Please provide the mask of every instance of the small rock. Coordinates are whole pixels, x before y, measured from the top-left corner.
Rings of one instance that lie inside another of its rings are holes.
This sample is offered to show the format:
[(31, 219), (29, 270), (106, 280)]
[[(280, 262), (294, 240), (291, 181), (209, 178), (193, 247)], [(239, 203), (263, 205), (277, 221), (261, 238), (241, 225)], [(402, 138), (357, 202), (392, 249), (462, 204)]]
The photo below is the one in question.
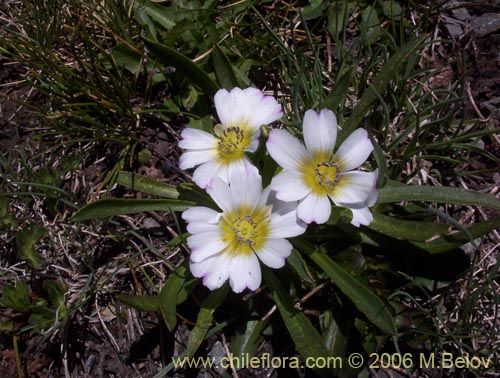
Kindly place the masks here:
[(472, 26), (476, 36), (481, 37), (494, 32), (500, 29), (500, 13), (486, 13), (472, 20)]
[(456, 1), (451, 1), (447, 3), (447, 7), (454, 8), (452, 7), (456, 7), (458, 8), (456, 8), (451, 10), (451, 12), (454, 18), (461, 21), (465, 22), (469, 22), (471, 20), (471, 16), (470, 15), (465, 7), (458, 7), (459, 5), (460, 4)]
[(223, 346), (221, 342), (220, 341), (216, 341), (213, 346), (212, 348), (207, 355), (209, 358), (213, 358), (214, 360), (214, 370), (218, 372), (218, 373), (222, 373), (225, 369), (220, 366), (220, 362), (221, 360), (225, 355), (225, 351)]
[(154, 229), (161, 228), (161, 226), (159, 222), (158, 222), (153, 218), (145, 218), (142, 223), (142, 228), (147, 229)]

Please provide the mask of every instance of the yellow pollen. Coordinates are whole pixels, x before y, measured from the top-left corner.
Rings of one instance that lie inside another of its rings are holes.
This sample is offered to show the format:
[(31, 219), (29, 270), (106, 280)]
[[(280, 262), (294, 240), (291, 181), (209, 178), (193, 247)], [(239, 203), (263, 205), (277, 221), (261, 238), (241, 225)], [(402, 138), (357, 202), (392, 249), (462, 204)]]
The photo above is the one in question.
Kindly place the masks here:
[(249, 206), (241, 206), (237, 211), (224, 214), (222, 221), (222, 238), (229, 243), (226, 252), (233, 254), (249, 254), (261, 249), (264, 244), (269, 233), (269, 214), (270, 210), (266, 207), (252, 210)]
[(317, 165), (314, 171), (318, 184), (330, 192), (338, 182), (338, 166), (336, 163), (326, 162), (322, 162)]
[(236, 241), (242, 244), (253, 247), (256, 244), (254, 240), (258, 235), (257, 229), (258, 223), (252, 220), (251, 216), (244, 216), (243, 218), (239, 218), (235, 220), (232, 224), (232, 229), (235, 235)]
[(303, 162), (300, 169), (305, 184), (315, 193), (321, 195), (325, 195), (332, 194), (339, 189), (341, 177), (339, 166), (337, 162), (331, 160), (331, 155), (324, 153), (316, 153), (309, 159)]
[(249, 146), (251, 142), (251, 137), (249, 132), (245, 128), (241, 128), (237, 126), (233, 126), (217, 130), (216, 133), (219, 138), (218, 146), (217, 150), (219, 159), (223, 162), (227, 164), (232, 161), (241, 159), (243, 157), (245, 148)]

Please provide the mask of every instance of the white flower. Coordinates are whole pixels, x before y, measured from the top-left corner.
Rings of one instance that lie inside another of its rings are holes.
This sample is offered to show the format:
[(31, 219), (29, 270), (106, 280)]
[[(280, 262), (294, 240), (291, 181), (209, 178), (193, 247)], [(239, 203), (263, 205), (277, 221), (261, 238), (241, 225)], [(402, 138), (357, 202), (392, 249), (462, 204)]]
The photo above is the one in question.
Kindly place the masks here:
[(214, 128), (215, 135), (197, 129), (187, 128), (181, 133), (181, 139), (178, 146), (186, 151), (180, 156), (179, 167), (184, 170), (200, 165), (193, 173), (193, 181), (202, 188), (207, 188), (212, 177), (218, 177), (227, 182), (233, 171), (246, 169), (253, 164), (244, 152), (255, 152), (258, 146), (260, 131), (260, 127), (275, 121), (282, 117), (282, 108), (272, 96), (264, 96), (260, 90), (253, 88), (242, 89), (234, 88), (229, 92), (223, 88), (217, 92), (214, 98), (215, 107), (221, 123)]
[(256, 290), (261, 284), (261, 271), (259, 261), (272, 268), (281, 268), (292, 251), (292, 245), (285, 238), (299, 235), (305, 231), (306, 225), (296, 218), (296, 203), (288, 203), (276, 200), (269, 187), (262, 191), (262, 180), (256, 168), (252, 167), (242, 174), (232, 174), (229, 185), (219, 178), (212, 179), (207, 191), (223, 212), (204, 207), (194, 207), (185, 211), (182, 216), (188, 223), (187, 229), (192, 235), (186, 239), (191, 250), (190, 267), (192, 274), (203, 279), (203, 284), (212, 290), (221, 287), (228, 278), (234, 292), (239, 293), (245, 289)]
[(364, 163), (372, 151), (373, 147), (364, 129), (357, 129), (342, 143), (335, 154), (334, 149), (337, 137), (337, 121), (334, 113), (327, 109), (323, 109), (319, 114), (312, 110), (308, 110), (305, 114), (303, 122), (303, 133), (305, 145), (285, 130), (272, 130), (267, 141), (267, 149), (271, 156), (284, 170), (274, 177), (270, 186), (276, 193), (277, 198), (284, 201), (300, 201), (297, 210), (298, 217), (307, 223), (315, 222), (319, 224), (327, 221), (331, 213), (330, 198), (335, 205), (349, 208), (353, 214), (351, 224), (356, 226), (368, 224), (374, 219), (368, 207), (373, 206), (377, 199), (376, 181), (377, 177), (377, 170), (373, 172), (365, 172), (354, 170)]

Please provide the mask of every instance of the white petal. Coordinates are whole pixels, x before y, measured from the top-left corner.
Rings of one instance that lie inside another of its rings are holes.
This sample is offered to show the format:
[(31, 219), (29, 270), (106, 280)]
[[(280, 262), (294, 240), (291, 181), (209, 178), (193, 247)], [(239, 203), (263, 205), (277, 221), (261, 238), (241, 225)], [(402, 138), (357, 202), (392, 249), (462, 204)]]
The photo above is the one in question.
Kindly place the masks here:
[(242, 204), (251, 207), (259, 200), (262, 190), (262, 180), (256, 167), (250, 165), (242, 170), (233, 172), (230, 177), (230, 187), (235, 203)]
[(301, 199), (311, 192), (311, 189), (306, 186), (303, 179), (301, 174), (296, 171), (283, 171), (273, 178), (271, 184), (271, 189), (276, 192), (276, 197), (283, 201), (296, 201)]
[(349, 172), (341, 173), (340, 179), (334, 191), (330, 196), (334, 203), (339, 206), (348, 206), (345, 204), (350, 204), (359, 203), (358, 207), (363, 207), (367, 206), (373, 191), (377, 173), (375, 172), (370, 172), (353, 171)]
[(194, 262), (190, 259), (189, 263), (191, 272), (193, 276), (199, 278), (203, 278), (207, 275), (209, 271), (213, 270), (212, 267), (222, 255), (224, 253), (220, 253), (212, 256), (206, 259), (199, 262)]
[(264, 96), (260, 90), (253, 88), (247, 88), (243, 90), (239, 88), (234, 88), (229, 92), (224, 89), (218, 91), (214, 97), (214, 101), (219, 118), (222, 124), (229, 126), (247, 125), (252, 130), (258, 130), (261, 125), (266, 125), (282, 117), (283, 113), (281, 107), (272, 96)]
[(230, 263), (231, 267), (229, 275), (229, 279), (231, 287), (235, 293), (240, 293), (247, 287), (251, 290), (255, 290), (260, 286), (261, 280), (261, 271), (259, 262), (255, 254), (252, 253), (247, 255), (243, 254), (232, 257), (232, 261)]
[(192, 235), (187, 238), (187, 242), (191, 250), (191, 254), (190, 259), (194, 262), (199, 262), (224, 250), (228, 243), (227, 241), (223, 241), (218, 229), (217, 231), (205, 232)]
[(203, 284), (211, 290), (219, 289), (225, 282), (228, 278), (232, 267), (230, 264), (231, 257), (227, 253), (222, 253), (206, 260), (214, 259), (214, 262), (209, 266), (203, 279)]
[(202, 164), (193, 171), (192, 180), (200, 187), (204, 189), (210, 185), (211, 179), (219, 176), (223, 166), (215, 159)]
[(266, 206), (271, 206), (272, 204), (273, 197), (275, 198), (274, 194), (271, 190), (270, 186), (267, 186), (261, 193), (259, 198), (255, 203), (253, 207), (253, 209), (259, 209)]
[(260, 141), (259, 139), (260, 135), (260, 129), (255, 132), (255, 133), (251, 135), (251, 141), (250, 145), (246, 148), (243, 150), (245, 151), (253, 153), (254, 152), (258, 149)]
[(207, 207), (198, 206), (190, 208), (182, 213), (182, 218), (188, 222), (204, 222), (214, 224), (216, 223), (219, 217), (219, 213), (216, 211)]
[(260, 260), (266, 265), (270, 267), (275, 269), (283, 267), (285, 263), (286, 258), (290, 255), (293, 247), (292, 247), (291, 243), (284, 239), (270, 239), (263, 247), (260, 251), (255, 251)]
[(221, 214), (217, 213), (216, 211), (206, 207), (193, 207), (183, 212), (182, 217), (184, 219), (188, 222), (187, 231), (192, 234), (195, 234), (203, 232), (215, 232), (219, 229), (217, 224)]
[(226, 182), (231, 183), (233, 175), (245, 175), (253, 171), (258, 171), (256, 167), (252, 163), (250, 159), (246, 155), (241, 159), (237, 160), (233, 160), (226, 166), (225, 177), (220, 177)]
[(194, 150), (190, 151), (187, 151), (182, 154), (179, 159), (179, 166), (181, 170), (189, 169), (212, 160), (216, 157), (216, 150)]
[(305, 144), (309, 152), (318, 152), (330, 154), (333, 153), (337, 136), (337, 120), (335, 114), (331, 111), (323, 108), (319, 114), (312, 110), (308, 110), (305, 114), (303, 121), (303, 132)]
[(352, 216), (351, 224), (357, 227), (361, 225), (365, 225), (366, 226), (370, 224), (373, 220), (373, 216), (368, 207), (366, 207), (359, 209), (355, 209), (351, 208)]
[(296, 211), (292, 211), (285, 214), (281, 215), (277, 213), (272, 213), (270, 218), (269, 233), (268, 237), (272, 239), (277, 238), (284, 238), (293, 237), (304, 233), (306, 229), (306, 225), (301, 221), (297, 217)]
[(181, 139), (178, 144), (180, 148), (187, 149), (199, 150), (203, 150), (212, 149), (217, 147), (217, 139), (211, 134), (201, 130), (192, 128), (185, 128), (181, 134)]
[(302, 143), (288, 132), (284, 130), (279, 130), (275, 129), (270, 132), (266, 145), (269, 153), (274, 160), (282, 167), (286, 169), (299, 171), (301, 167), (310, 157), (310, 155), (307, 151)]
[(212, 178), (210, 185), (206, 189), (207, 192), (221, 209), (225, 213), (230, 212), (237, 207), (235, 205), (233, 202), (233, 197), (229, 185), (220, 178)]
[(345, 172), (356, 168), (365, 162), (374, 148), (365, 129), (357, 129), (344, 141), (337, 151), (333, 159), (333, 161), (337, 162), (341, 171)]
[(313, 222), (320, 224), (325, 223), (329, 219), (331, 212), (331, 205), (328, 196), (324, 195), (318, 195), (314, 193), (311, 193), (300, 202), (297, 209), (297, 213), (298, 217), (306, 223), (309, 224)]
[(219, 229), (219, 225), (205, 222), (197, 221), (193, 221), (188, 224), (186, 229), (189, 233), (193, 235), (208, 232), (217, 232)]

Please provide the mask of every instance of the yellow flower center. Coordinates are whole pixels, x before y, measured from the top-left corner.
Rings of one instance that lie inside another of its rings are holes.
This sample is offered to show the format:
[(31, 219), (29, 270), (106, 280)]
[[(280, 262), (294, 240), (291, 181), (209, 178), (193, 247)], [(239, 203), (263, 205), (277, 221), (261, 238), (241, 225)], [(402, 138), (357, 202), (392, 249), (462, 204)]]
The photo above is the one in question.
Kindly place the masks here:
[(261, 249), (264, 244), (269, 233), (269, 218), (268, 220), (269, 211), (266, 207), (251, 211), (251, 207), (243, 206), (236, 211), (224, 215), (222, 219), (222, 236), (223, 240), (229, 243), (226, 251), (232, 254), (249, 254), (256, 250)]
[(329, 191), (331, 191), (338, 181), (338, 166), (336, 163), (328, 162), (322, 162), (317, 164), (314, 171), (316, 178), (318, 184), (322, 187)]
[(315, 154), (312, 159), (307, 160), (303, 163), (301, 168), (302, 176), (306, 185), (311, 188), (314, 193), (322, 195), (331, 194), (337, 189), (340, 178), (339, 165), (337, 162), (331, 161), (331, 157), (324, 154)]
[(228, 165), (232, 161), (241, 159), (244, 155), (244, 150), (251, 144), (251, 135), (248, 129), (244, 127), (233, 126), (225, 128), (221, 125), (216, 125), (215, 132), (219, 139), (217, 147), (218, 156), (219, 160)]

